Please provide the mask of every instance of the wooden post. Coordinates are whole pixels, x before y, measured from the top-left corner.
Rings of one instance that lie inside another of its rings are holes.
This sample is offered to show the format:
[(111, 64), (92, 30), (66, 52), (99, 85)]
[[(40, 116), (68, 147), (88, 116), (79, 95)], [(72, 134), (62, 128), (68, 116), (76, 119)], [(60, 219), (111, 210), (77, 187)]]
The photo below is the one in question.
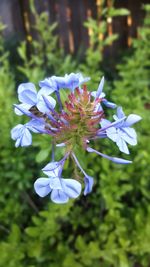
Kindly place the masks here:
[(0, 17), (3, 23), (7, 26), (5, 30), (4, 31), (4, 36), (7, 38), (15, 36), (16, 40), (17, 39), (24, 36), (24, 29), (22, 17), (20, 6), (18, 2), (18, 0), (0, 0)]

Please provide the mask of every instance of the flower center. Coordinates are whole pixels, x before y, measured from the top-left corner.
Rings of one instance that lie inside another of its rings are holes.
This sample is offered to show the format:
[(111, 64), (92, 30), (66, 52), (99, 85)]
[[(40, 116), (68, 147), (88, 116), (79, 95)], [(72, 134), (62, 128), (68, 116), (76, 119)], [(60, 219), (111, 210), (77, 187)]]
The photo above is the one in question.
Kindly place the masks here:
[(101, 111), (95, 111), (96, 105), (102, 100), (100, 99), (92, 100), (91, 97), (91, 93), (87, 91), (86, 85), (85, 87), (84, 85), (83, 89), (76, 88), (74, 93), (71, 93), (68, 97), (68, 101), (65, 102), (65, 110), (60, 113), (59, 116), (59, 120), (58, 122), (60, 123), (59, 128), (54, 137), (57, 143), (58, 142), (65, 143), (70, 146), (69, 147), (73, 148), (76, 144), (79, 145), (83, 146), (86, 144), (86, 140), (87, 140), (95, 136), (97, 132), (98, 127), (97, 127), (100, 121), (103, 116), (103, 112)]

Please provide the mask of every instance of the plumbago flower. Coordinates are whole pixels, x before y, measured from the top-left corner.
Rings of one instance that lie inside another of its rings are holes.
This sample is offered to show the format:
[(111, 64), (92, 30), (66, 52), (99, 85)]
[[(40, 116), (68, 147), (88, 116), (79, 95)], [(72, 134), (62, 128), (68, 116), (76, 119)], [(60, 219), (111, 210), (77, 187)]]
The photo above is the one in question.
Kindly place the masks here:
[[(129, 155), (128, 144), (133, 146), (137, 144), (137, 138), (135, 130), (130, 126), (142, 119), (140, 116), (133, 114), (126, 116), (121, 107), (117, 107), (117, 113), (113, 117), (114, 120), (112, 122), (105, 118), (103, 106), (114, 109), (117, 105), (107, 100), (103, 92), (104, 78), (100, 81), (97, 91), (89, 92), (85, 84), (90, 78), (84, 77), (79, 73), (67, 74), (63, 77), (52, 76), (39, 82), (40, 90), (37, 92), (33, 83), (23, 83), (18, 88), (18, 98), (21, 103), (15, 105), (15, 111), (17, 115), (26, 115), (30, 119), (25, 125), (19, 124), (11, 130), (11, 138), (16, 141), (15, 146), (27, 146), (32, 144), (32, 137), (31, 132), (50, 135), (52, 139), (52, 143), (57, 147), (63, 147), (64, 153), (64, 157), (58, 161), (54, 161), (54, 145), (52, 145), (52, 161), (47, 164), (42, 170), (47, 177), (41, 177), (36, 180), (34, 184), (35, 191), (41, 198), (49, 195), (52, 201), (56, 203), (66, 203), (70, 199), (75, 199), (81, 194), (81, 183), (84, 182), (84, 195), (90, 194), (95, 180), (84, 171), (77, 157), (76, 151), (76, 147), (83, 149), (90, 153), (95, 153), (117, 164), (129, 164), (132, 162), (122, 158), (106, 155), (96, 150), (90, 146), (90, 141), (106, 138), (108, 138), (116, 144), (121, 152)], [(62, 174), (64, 165), (67, 159), (71, 159), (74, 166), (76, 165), (82, 174), (80, 178), (76, 170), (74, 175), (70, 178), (64, 178)], [(61, 102), (60, 90), (70, 89), (70, 94), (69, 92), (65, 103)]]

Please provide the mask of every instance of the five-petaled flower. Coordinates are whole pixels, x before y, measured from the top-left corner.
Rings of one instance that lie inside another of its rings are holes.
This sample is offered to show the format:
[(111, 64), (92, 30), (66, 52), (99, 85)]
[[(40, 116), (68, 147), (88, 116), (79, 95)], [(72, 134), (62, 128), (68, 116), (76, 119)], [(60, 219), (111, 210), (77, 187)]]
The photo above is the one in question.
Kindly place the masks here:
[[(39, 196), (44, 197), (50, 195), (51, 200), (56, 203), (66, 203), (71, 198), (76, 199), (80, 194), (82, 180), (84, 183), (84, 195), (89, 194), (92, 190), (94, 182), (93, 178), (85, 172), (78, 159), (76, 152), (76, 147), (90, 153), (95, 153), (117, 164), (130, 164), (132, 161), (104, 154), (91, 147), (91, 141), (106, 138), (111, 139), (118, 147), (120, 151), (129, 154), (127, 144), (135, 146), (137, 143), (137, 136), (135, 131), (131, 126), (142, 118), (138, 115), (132, 114), (126, 117), (121, 107), (117, 107), (117, 115), (113, 115), (114, 121), (110, 122), (105, 116), (103, 106), (114, 109), (116, 104), (107, 100), (103, 92), (104, 78), (100, 81), (97, 91), (88, 91), (85, 84), (90, 78), (84, 77), (79, 73), (67, 74), (63, 77), (52, 76), (39, 82), (40, 90), (37, 92), (33, 83), (23, 83), (18, 88), (18, 98), (21, 104), (15, 104), (15, 111), (18, 116), (23, 114), (31, 118), (25, 125), (20, 124), (14, 127), (11, 131), (11, 138), (16, 141), (15, 146), (27, 146), (32, 144), (32, 137), (31, 132), (50, 135), (52, 139), (52, 161), (45, 166), (42, 171), (49, 178), (43, 177), (39, 178), (35, 181), (34, 186), (36, 192)], [(71, 175), (74, 178), (62, 178), (62, 172), (66, 159), (71, 159), (74, 166), (76, 165), (82, 174), (79, 173), (75, 167), (75, 173)], [(54, 144), (58, 147), (62, 147), (65, 152), (65, 156), (59, 161), (54, 161)], [(60, 89), (69, 89), (68, 99), (63, 103), (61, 98)]]
[(52, 162), (46, 165), (43, 169), (43, 173), (49, 176), (47, 177), (49, 178), (39, 178), (35, 181), (34, 186), (36, 192), (40, 197), (44, 197), (50, 194), (51, 200), (56, 203), (66, 203), (71, 198), (76, 198), (80, 195), (81, 191), (81, 184), (77, 181), (74, 179), (65, 179), (61, 177), (62, 171), (63, 166), (65, 159), (63, 159), (59, 162)]

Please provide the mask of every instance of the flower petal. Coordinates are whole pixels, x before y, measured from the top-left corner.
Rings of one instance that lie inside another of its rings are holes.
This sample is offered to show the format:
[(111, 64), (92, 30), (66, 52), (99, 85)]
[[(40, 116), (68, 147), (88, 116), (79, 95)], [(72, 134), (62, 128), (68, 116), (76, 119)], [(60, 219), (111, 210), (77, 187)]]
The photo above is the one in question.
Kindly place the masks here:
[(118, 119), (118, 120), (111, 123), (112, 122), (108, 121), (108, 124), (107, 124), (104, 122), (108, 120), (102, 120), (101, 123), (104, 124), (105, 123), (105, 124), (99, 131), (99, 133), (108, 129), (108, 128), (115, 127), (113, 126), (117, 127), (124, 121), (126, 117), (122, 117), (124, 118)]
[[(38, 96), (38, 101), (36, 107), (37, 105), (38, 110), (44, 113), (48, 112), (50, 111), (48, 107), (46, 102), (45, 101), (45, 97), (44, 99), (41, 95), (39, 98)], [(50, 103), (51, 108), (54, 109), (54, 108), (56, 104), (56, 103), (55, 99), (50, 96), (46, 96), (46, 98), (48, 102), (49, 103)]]
[(50, 179), (46, 178), (39, 178), (35, 181), (34, 186), (35, 192), (41, 197), (45, 197), (47, 195), (51, 192), (51, 189), (49, 185)]
[(87, 176), (84, 177), (84, 181), (85, 185), (84, 194), (85, 195), (89, 194), (92, 190), (93, 184), (94, 182), (93, 177), (87, 175)]
[(43, 119), (31, 119), (27, 124), (26, 122), (26, 127), (32, 131), (32, 132), (37, 133), (45, 132), (45, 126), (44, 122), (45, 123)]
[(56, 80), (54, 80), (50, 78), (48, 78), (44, 79), (45, 80), (39, 82), (39, 86), (42, 88), (38, 93), (42, 95), (48, 95), (52, 93), (57, 90), (57, 85), (55, 81)]
[(32, 136), (29, 130), (27, 129), (26, 124), (24, 125), (20, 124), (16, 126), (11, 130), (11, 136), (13, 140), (16, 140), (15, 146), (17, 147), (20, 146), (27, 146), (31, 145), (32, 141)]
[(54, 189), (51, 194), (51, 200), (55, 203), (60, 204), (67, 203), (69, 199), (69, 197), (65, 194), (66, 193), (60, 190), (56, 190)]
[(14, 140), (18, 139), (20, 136), (22, 132), (22, 128), (25, 126), (21, 124), (18, 124), (18, 125), (14, 127), (11, 131), (11, 138)]
[[(30, 117), (33, 117), (32, 113), (27, 109), (27, 107), (31, 107), (31, 105), (24, 104), (26, 105), (22, 104), (18, 104), (20, 105), (14, 104), (15, 109), (15, 113), (18, 115), (20, 115), (24, 114)], [(16, 109), (19, 110), (19, 114), (17, 114)]]
[(106, 130), (107, 137), (111, 139), (112, 141), (116, 142), (118, 137), (118, 133), (116, 128), (114, 127), (112, 127)]
[(116, 104), (112, 102), (108, 101), (106, 100), (108, 99), (103, 99), (102, 102), (106, 107), (114, 109), (115, 107), (116, 109)]
[(123, 111), (122, 107), (118, 107), (117, 110), (117, 115), (118, 119), (122, 119), (121, 118), (125, 117), (125, 115)]
[[(15, 109), (14, 107), (14, 112), (19, 116), (23, 115), (25, 113), (23, 112), (25, 109), (28, 113), (28, 111), (32, 106), (32, 105), (24, 103), (16, 105)], [(21, 111), (22, 109), (23, 111)]]
[(81, 184), (77, 181), (73, 179), (62, 179), (63, 181), (63, 189), (68, 197), (71, 198), (76, 198), (80, 195), (81, 191)]
[(59, 189), (63, 191), (61, 183), (61, 178), (53, 178), (48, 180), (50, 180), (50, 188), (53, 189)]
[(24, 90), (19, 96), (19, 100), (23, 103), (24, 103), (34, 106), (36, 104), (37, 100), (37, 93), (30, 90)]
[(117, 139), (116, 143), (119, 148), (120, 151), (124, 153), (129, 154), (129, 151), (125, 141), (124, 140), (121, 136)]
[(135, 146), (137, 143), (137, 136), (135, 130), (132, 128), (127, 127), (125, 128), (118, 129), (120, 132), (121, 137), (129, 144), (133, 146)]
[(42, 169), (43, 173), (44, 173), (50, 177), (59, 177), (62, 171), (62, 167), (64, 167), (60, 164), (58, 163), (60, 162), (51, 162), (49, 163)]
[(29, 83), (21, 83), (18, 87), (18, 95), (20, 96), (21, 95), (23, 91), (28, 90), (32, 91), (33, 93), (37, 93), (36, 90), (35, 85), (33, 83), (27, 82)]
[(23, 146), (28, 146), (32, 144), (32, 136), (30, 132), (27, 128), (25, 128), (22, 135), (20, 142), (20, 144), (23, 148)]
[(142, 119), (139, 115), (131, 114), (127, 117), (127, 118), (123, 125), (123, 127), (128, 127), (136, 123)]

